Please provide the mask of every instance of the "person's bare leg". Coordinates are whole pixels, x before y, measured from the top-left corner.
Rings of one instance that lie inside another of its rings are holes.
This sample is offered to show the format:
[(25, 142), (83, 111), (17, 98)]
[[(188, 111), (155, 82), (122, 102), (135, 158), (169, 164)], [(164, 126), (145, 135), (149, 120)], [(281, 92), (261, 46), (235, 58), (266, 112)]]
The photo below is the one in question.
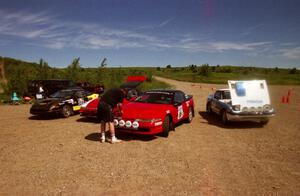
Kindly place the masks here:
[(101, 130), (100, 133), (101, 131), (100, 136), (100, 142), (103, 142), (101, 143), (105, 142), (105, 135), (106, 123), (103, 121), (101, 121), (101, 126), (100, 124), (101, 128), (100, 126)]
[(117, 139), (115, 135), (115, 130), (114, 123), (112, 122), (107, 123), (109, 124), (108, 127), (109, 125), (109, 129), (111, 136), (111, 143), (116, 143), (122, 141), (118, 139)]

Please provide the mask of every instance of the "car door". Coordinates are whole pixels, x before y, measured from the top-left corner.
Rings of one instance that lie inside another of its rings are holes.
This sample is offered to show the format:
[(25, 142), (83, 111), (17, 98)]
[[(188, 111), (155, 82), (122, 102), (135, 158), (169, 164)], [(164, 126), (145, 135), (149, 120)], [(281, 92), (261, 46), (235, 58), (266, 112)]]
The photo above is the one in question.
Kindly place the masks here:
[(177, 110), (176, 122), (180, 121), (186, 117), (187, 114), (188, 116), (188, 108), (186, 104), (185, 103), (185, 97), (183, 92), (175, 92), (174, 97), (174, 104)]
[(216, 113), (220, 112), (219, 111), (219, 99), (221, 99), (221, 91), (216, 91), (212, 99), (211, 106), (212, 111)]

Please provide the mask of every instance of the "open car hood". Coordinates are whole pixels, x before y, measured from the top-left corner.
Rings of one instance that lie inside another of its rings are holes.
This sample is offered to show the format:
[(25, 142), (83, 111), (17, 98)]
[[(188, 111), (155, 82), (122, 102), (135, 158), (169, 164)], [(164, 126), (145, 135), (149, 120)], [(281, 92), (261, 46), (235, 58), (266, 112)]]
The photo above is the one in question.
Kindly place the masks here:
[(121, 85), (120, 88), (127, 89), (134, 89), (146, 80), (146, 76), (128, 76), (126, 82)]
[(241, 107), (255, 107), (262, 106), (266, 104), (270, 104), (270, 99), (268, 89), (268, 87), (265, 80), (253, 80), (249, 81), (228, 81), (229, 88), (231, 96), (232, 101), (232, 105), (241, 105)]

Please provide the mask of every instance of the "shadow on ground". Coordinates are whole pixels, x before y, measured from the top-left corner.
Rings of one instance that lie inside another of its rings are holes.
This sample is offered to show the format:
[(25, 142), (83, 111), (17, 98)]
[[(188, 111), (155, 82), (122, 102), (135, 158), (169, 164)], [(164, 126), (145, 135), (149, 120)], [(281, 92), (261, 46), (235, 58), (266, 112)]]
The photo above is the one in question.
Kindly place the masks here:
[[(120, 132), (116, 134), (117, 138), (122, 140), (125, 141), (137, 140), (146, 142), (151, 141), (157, 138), (157, 136), (147, 135), (142, 135), (130, 133), (126, 133)], [(99, 142), (100, 137), (100, 133), (91, 133), (84, 138), (91, 141)], [(109, 133), (107, 133), (106, 136), (108, 138), (110, 138)]]
[(57, 115), (34, 115), (36, 116), (31, 116), (27, 118), (30, 120), (55, 120), (63, 118)]
[(91, 118), (83, 117), (81, 118), (80, 118), (76, 120), (77, 122), (90, 123), (96, 123), (100, 124), (99, 120), (95, 117), (96, 118)]
[[(198, 113), (202, 118), (206, 120), (208, 124), (220, 127), (227, 129), (239, 129), (256, 128), (262, 128), (263, 126), (263, 125), (257, 122), (251, 122), (247, 121), (239, 122), (230, 122), (226, 125), (224, 125), (221, 121), (220, 116), (214, 113), (212, 113), (210, 114), (204, 111), (199, 111)], [(204, 121), (203, 123), (205, 123)]]

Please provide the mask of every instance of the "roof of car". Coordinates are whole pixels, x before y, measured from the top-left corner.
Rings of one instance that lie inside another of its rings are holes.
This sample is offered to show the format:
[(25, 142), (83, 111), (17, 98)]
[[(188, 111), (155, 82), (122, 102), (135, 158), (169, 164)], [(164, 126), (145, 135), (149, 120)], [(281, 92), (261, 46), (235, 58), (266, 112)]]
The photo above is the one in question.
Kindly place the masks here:
[(76, 91), (85, 90), (83, 88), (76, 86), (72, 87), (71, 87), (60, 90), (62, 91)]

